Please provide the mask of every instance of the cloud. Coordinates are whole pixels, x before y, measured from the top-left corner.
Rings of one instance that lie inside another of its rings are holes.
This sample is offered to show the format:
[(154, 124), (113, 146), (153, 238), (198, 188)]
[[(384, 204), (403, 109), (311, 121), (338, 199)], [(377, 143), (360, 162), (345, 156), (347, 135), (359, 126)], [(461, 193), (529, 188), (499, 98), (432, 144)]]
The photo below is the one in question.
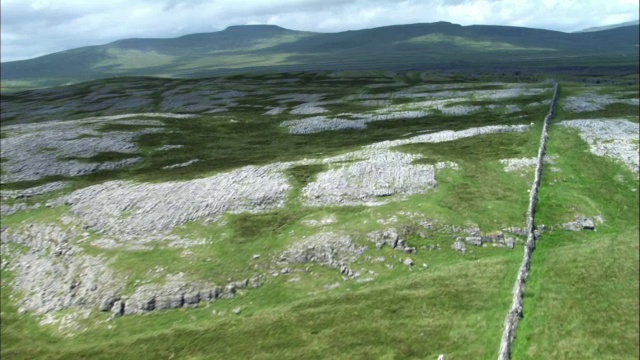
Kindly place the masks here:
[(437, 0), (433, 1), (409, 0), (166, 0), (121, 0), (99, 1), (71, 0), (4, 0), (0, 2), (2, 27), (1, 39), (2, 61), (23, 59), (72, 48), (106, 43), (124, 38), (139, 37), (173, 37), (191, 33), (217, 31), (232, 25), (267, 23), (297, 30), (331, 32), (368, 28), (389, 25), (424, 22), (447, 21), (463, 25), (488, 24), (532, 27), (568, 31), (638, 19), (638, 0), (541, 0)]

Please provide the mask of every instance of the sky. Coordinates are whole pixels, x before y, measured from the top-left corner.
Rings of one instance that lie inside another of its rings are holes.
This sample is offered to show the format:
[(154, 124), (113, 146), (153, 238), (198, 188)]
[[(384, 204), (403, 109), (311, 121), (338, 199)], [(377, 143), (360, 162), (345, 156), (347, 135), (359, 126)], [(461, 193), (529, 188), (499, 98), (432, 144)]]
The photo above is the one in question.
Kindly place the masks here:
[(390, 25), (444, 21), (465, 25), (475, 24), (521, 26), (569, 32), (593, 27), (638, 20), (639, 0), (102, 0), (2, 0), (0, 4), (1, 16), (1, 62), (32, 58), (55, 52), (84, 46), (105, 44), (120, 39), (136, 37), (155, 38), (175, 37), (192, 33), (220, 31), (231, 25), (262, 24), (278, 25), (289, 29), (320, 32), (336, 32)]

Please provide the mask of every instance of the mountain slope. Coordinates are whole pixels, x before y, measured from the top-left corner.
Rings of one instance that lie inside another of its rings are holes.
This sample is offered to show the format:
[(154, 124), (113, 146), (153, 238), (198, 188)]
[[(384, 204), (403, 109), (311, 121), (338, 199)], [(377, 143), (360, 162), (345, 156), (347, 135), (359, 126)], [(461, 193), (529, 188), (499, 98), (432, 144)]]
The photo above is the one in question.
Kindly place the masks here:
[(605, 30), (621, 27), (627, 26), (640, 25), (640, 20), (634, 20), (636, 21), (631, 21), (622, 23), (609, 25), (605, 26), (596, 27), (592, 27), (576, 31), (576, 33), (583, 32), (589, 32)]
[(126, 39), (104, 45), (84, 47), (27, 60), (2, 63), (3, 89), (12, 83), (50, 85), (123, 75), (130, 76), (139, 75), (181, 77), (208, 76), (225, 73), (255, 71), (343, 70), (398, 70), (440, 68), (507, 67), (544, 68), (551, 66), (550, 59), (557, 63), (569, 62), (571, 66), (611, 65), (608, 57), (615, 56), (615, 65), (625, 64), (637, 67), (638, 25), (585, 33), (569, 33), (529, 28), (498, 26), (462, 26), (445, 22), (399, 25), (336, 33), (317, 33), (294, 31), (271, 25), (232, 26), (221, 32), (195, 34), (169, 39)]

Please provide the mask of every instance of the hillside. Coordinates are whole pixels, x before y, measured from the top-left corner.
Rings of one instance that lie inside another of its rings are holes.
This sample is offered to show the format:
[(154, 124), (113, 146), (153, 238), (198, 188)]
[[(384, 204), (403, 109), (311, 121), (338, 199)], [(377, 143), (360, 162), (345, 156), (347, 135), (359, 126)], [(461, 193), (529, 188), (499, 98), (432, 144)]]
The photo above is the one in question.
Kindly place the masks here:
[[(478, 79), (478, 73), (410, 72), (314, 72), (251, 74), (193, 79), (122, 77), (2, 95), (0, 137), (0, 290), (0, 358), (5, 359), (418, 359), (495, 359), (502, 344), (505, 315), (511, 314), (514, 285), (526, 255), (531, 266), (522, 302), (523, 316), (511, 349), (513, 359), (637, 359), (639, 351), (638, 146), (638, 86), (626, 77), (601, 77), (590, 83), (561, 82), (560, 89), (545, 78), (527, 82), (510, 76)], [(347, 34), (332, 46), (350, 48)]]
[(604, 26), (586, 28), (575, 32), (588, 32), (599, 31), (617, 28), (619, 27), (632, 26), (636, 26), (640, 24), (640, 20), (634, 20), (636, 21), (632, 21), (621, 23)]
[(199, 77), (234, 73), (315, 70), (392, 70), (461, 69), (536, 70), (553, 71), (569, 69), (581, 72), (636, 72), (638, 63), (638, 25), (584, 33), (569, 33), (527, 28), (499, 26), (464, 26), (443, 22), (424, 24), (400, 25), (336, 33), (317, 33), (294, 31), (270, 25), (233, 26), (219, 32), (195, 34), (169, 39), (126, 39), (103, 45), (78, 48), (27, 60), (2, 63), (2, 91), (57, 85), (115, 76)]

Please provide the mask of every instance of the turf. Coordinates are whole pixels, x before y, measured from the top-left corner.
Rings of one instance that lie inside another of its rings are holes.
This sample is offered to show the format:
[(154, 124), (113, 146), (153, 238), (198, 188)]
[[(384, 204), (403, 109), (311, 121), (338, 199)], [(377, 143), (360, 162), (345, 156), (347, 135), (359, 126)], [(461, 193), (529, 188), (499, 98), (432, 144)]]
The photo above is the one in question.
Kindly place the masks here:
[[(303, 359), (435, 359), (441, 353), (448, 359), (494, 359), (497, 354), (504, 317), (510, 304), (513, 281), (522, 258), (521, 238), (515, 249), (469, 246), (464, 256), (450, 248), (456, 235), (450, 226), (478, 225), (483, 233), (492, 233), (506, 227), (523, 226), (533, 168), (506, 174), (499, 159), (535, 157), (546, 106), (534, 106), (514, 115), (484, 109), (469, 116), (447, 117), (439, 114), (417, 119), (374, 122), (364, 131), (292, 135), (278, 124), (293, 117), (287, 113), (266, 119), (261, 109), (247, 107), (254, 101), (262, 106), (274, 106), (273, 100), (254, 98), (223, 116), (207, 115), (191, 119), (162, 120), (172, 132), (145, 134), (137, 139), (143, 161), (135, 167), (72, 179), (71, 190), (115, 178), (142, 181), (188, 180), (244, 166), (341, 154), (378, 141), (403, 138), (429, 130), (460, 130), (478, 126), (505, 124), (534, 124), (524, 133), (490, 134), (440, 143), (404, 145), (391, 150), (422, 155), (421, 163), (456, 162), (460, 168), (438, 171), (438, 187), (422, 194), (393, 198), (385, 205), (311, 208), (303, 206), (301, 189), (327, 168), (323, 165), (292, 166), (284, 172), (294, 189), (285, 208), (257, 214), (227, 214), (210, 222), (195, 221), (174, 229), (172, 234), (205, 241), (187, 250), (163, 247), (163, 242), (152, 242), (149, 249), (135, 251), (101, 250), (90, 245), (96, 234), (80, 246), (90, 254), (103, 254), (119, 274), (127, 274), (127, 295), (140, 283), (165, 282), (165, 275), (183, 272), (189, 280), (202, 280), (220, 284), (249, 277), (257, 271), (266, 275), (260, 288), (242, 290), (236, 299), (203, 304), (197, 308), (153, 312), (142, 316), (128, 316), (109, 320), (109, 314), (94, 313), (78, 322), (85, 330), (66, 333), (53, 326), (39, 326), (39, 318), (19, 313), (7, 286), (13, 275), (7, 268), (2, 270), (1, 356), (10, 359), (156, 359), (160, 358)], [(551, 126), (549, 150), (560, 172), (545, 166), (536, 223), (548, 226), (535, 252), (525, 300), (525, 318), (521, 321), (513, 358), (627, 359), (638, 358), (638, 180), (624, 165), (590, 154), (587, 146), (572, 129)], [(289, 275), (280, 274), (273, 260), (293, 243), (319, 232), (348, 233), (357, 245), (370, 247), (366, 254), (350, 266), (370, 281), (345, 280), (337, 270), (316, 264), (291, 264)], [(359, 74), (328, 89), (316, 84), (331, 78), (302, 74), (299, 90), (334, 91), (328, 98), (338, 98), (378, 81)], [(392, 227), (406, 231), (406, 243), (419, 249), (411, 256), (387, 247), (375, 250), (366, 234)], [(28, 220), (57, 224), (68, 209), (43, 207), (2, 217), (2, 226), (14, 226)], [(576, 215), (605, 217), (595, 232), (563, 232), (552, 226), (571, 220)], [(233, 76), (234, 83), (253, 87), (271, 76)], [(563, 85), (562, 98), (590, 88), (580, 83)], [(346, 103), (330, 108), (331, 113), (366, 111), (357, 105)], [(194, 160), (203, 160), (188, 167), (161, 171), (162, 166)], [(522, 105), (546, 99), (546, 95), (516, 99), (507, 103)], [(420, 73), (400, 75), (404, 82), (421, 84)], [(608, 116), (633, 116), (626, 109), (606, 108)], [(118, 159), (129, 156), (121, 153), (100, 153), (96, 160)], [(475, 90), (496, 87), (462, 77)], [(181, 144), (186, 147), (159, 152), (157, 146)], [(39, 182), (9, 183), (10, 188), (25, 188)], [(317, 227), (308, 223), (330, 217), (336, 220)], [(412, 268), (400, 263), (408, 255), (416, 262)], [(427, 219), (435, 227), (423, 230), (418, 222)], [(559, 109), (557, 121), (575, 116)], [(115, 123), (102, 131), (131, 129)], [(601, 91), (624, 91), (630, 88), (613, 86)], [(384, 93), (396, 87), (374, 89), (370, 93)], [(382, 263), (366, 259), (384, 257)], [(238, 307), (242, 310), (237, 316), (231, 310)]]

